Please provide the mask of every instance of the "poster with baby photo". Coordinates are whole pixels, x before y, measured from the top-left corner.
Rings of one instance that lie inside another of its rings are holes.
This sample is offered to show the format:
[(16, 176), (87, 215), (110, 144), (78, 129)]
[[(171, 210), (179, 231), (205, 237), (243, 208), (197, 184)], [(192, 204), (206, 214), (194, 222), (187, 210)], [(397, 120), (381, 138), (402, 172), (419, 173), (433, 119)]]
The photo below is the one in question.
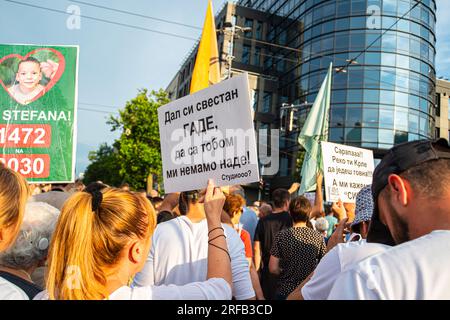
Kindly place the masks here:
[(79, 46), (56, 46), (14, 45), (0, 44), (0, 162), (23, 175), (30, 182), (61, 183), (74, 181), (76, 137), (77, 74)]

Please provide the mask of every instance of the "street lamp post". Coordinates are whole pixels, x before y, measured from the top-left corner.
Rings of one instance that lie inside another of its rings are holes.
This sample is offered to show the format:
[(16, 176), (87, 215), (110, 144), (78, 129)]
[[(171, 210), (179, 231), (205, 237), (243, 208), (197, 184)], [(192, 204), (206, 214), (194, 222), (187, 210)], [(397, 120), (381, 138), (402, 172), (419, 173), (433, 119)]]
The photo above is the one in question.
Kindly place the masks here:
[(218, 32), (220, 32), (224, 34), (230, 34), (230, 43), (229, 52), (226, 57), (227, 65), (227, 79), (231, 78), (232, 66), (232, 61), (233, 61), (235, 57), (233, 56), (234, 46), (234, 40), (239, 38), (239, 34), (242, 33), (248, 32), (252, 30), (252, 28), (248, 27), (243, 27), (237, 26), (233, 24), (230, 22), (225, 22), (222, 29), (218, 30)]

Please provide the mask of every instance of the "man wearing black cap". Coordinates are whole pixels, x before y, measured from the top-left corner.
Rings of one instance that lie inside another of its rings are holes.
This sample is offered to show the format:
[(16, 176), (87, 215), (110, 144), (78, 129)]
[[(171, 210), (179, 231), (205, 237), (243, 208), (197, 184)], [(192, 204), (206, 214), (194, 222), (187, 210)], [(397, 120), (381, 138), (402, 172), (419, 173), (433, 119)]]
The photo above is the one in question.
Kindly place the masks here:
[(375, 206), (367, 241), (394, 242), (397, 246), (362, 261), (349, 270), (340, 275), (329, 295), (329, 299), (450, 299), (450, 274), (448, 270), (450, 263), (450, 183), (450, 148), (445, 138), (432, 141), (416, 141), (397, 145), (388, 152), (374, 172), (372, 190)]

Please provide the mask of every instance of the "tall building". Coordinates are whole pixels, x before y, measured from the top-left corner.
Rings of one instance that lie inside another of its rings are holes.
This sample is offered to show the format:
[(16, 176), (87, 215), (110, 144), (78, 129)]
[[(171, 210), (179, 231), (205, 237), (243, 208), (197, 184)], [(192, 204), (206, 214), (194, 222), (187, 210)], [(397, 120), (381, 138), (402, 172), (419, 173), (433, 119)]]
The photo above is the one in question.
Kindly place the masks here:
[[(371, 149), (379, 160), (393, 144), (425, 138), (433, 138), (436, 133), (436, 119), (435, 44), (436, 0), (317, 0), (241, 0), (235, 5), (228, 4), (217, 17), (218, 26), (226, 20), (240, 26), (253, 28), (252, 36), (246, 35), (235, 41), (233, 54), (236, 58), (232, 65), (232, 69), (249, 71), (252, 75), (251, 84), (255, 98), (254, 103), (256, 128), (280, 128), (280, 107), (285, 103), (300, 106), (304, 103), (314, 101), (330, 63), (334, 65), (330, 119), (329, 141)], [(280, 140), (280, 172), (272, 180), (272, 186), (289, 187), (298, 171), (299, 148), (297, 138), (308, 113), (308, 107), (299, 107), (294, 114), (294, 125), (291, 131), (286, 130)], [(227, 38), (218, 37), (222, 52), (226, 55)]]
[(437, 105), (436, 112), (436, 131), (435, 136), (445, 138), (450, 141), (450, 81), (446, 80), (438, 79), (436, 89), (436, 101)]

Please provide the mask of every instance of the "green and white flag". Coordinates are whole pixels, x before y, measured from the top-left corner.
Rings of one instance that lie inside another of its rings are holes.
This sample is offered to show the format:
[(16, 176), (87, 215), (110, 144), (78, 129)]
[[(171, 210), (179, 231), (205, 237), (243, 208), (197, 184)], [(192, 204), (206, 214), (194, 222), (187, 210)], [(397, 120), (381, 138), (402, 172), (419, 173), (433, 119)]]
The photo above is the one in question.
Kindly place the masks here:
[(328, 118), (330, 105), (331, 91), (332, 63), (330, 63), (329, 69), (315, 101), (309, 113), (298, 139), (299, 143), (306, 151), (301, 173), (302, 179), (299, 193), (302, 194), (306, 192), (315, 191), (316, 187), (316, 175), (318, 171), (323, 172), (322, 156), (321, 152), (320, 141), (327, 141), (328, 135)]

